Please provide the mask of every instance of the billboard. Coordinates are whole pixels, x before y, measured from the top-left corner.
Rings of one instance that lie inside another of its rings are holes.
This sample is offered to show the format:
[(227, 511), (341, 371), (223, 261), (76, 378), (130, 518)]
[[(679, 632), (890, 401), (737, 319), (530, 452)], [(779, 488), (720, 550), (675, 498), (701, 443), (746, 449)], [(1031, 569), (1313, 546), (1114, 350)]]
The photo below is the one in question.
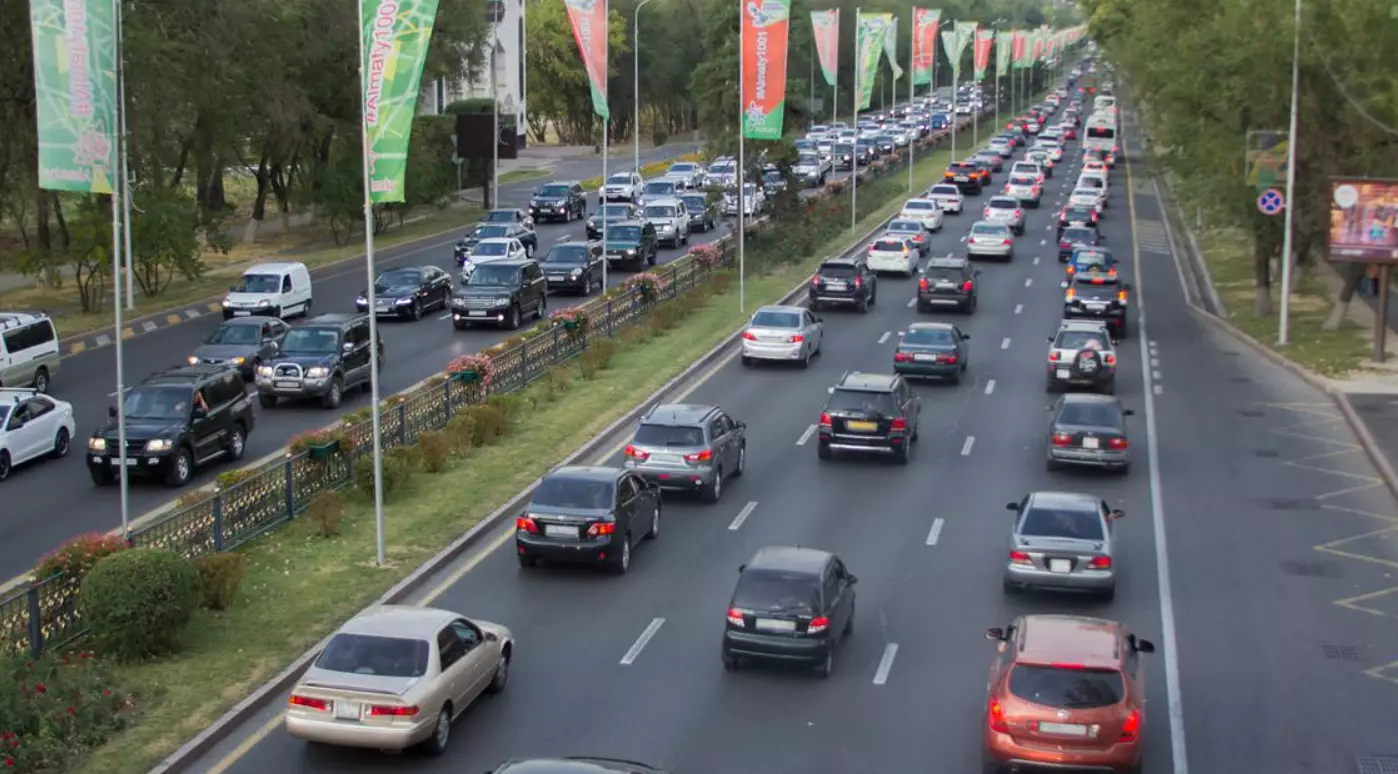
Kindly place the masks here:
[(1354, 179), (1337, 179), (1332, 181), (1331, 216), (1329, 234), (1329, 257), (1331, 261), (1354, 262), (1381, 262), (1398, 264), (1398, 180)]

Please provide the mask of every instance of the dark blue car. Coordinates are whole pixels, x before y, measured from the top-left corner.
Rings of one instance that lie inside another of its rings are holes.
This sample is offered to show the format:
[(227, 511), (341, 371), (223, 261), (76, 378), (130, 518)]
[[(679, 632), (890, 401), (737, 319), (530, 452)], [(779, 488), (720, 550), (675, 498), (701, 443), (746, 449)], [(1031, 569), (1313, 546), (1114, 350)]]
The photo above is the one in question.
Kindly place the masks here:
[(1071, 257), (1076, 249), (1083, 247), (1098, 247), (1100, 243), (1100, 235), (1096, 228), (1088, 226), (1070, 226), (1063, 229), (1059, 237), (1058, 246), (1058, 258), (1060, 263), (1066, 263)]

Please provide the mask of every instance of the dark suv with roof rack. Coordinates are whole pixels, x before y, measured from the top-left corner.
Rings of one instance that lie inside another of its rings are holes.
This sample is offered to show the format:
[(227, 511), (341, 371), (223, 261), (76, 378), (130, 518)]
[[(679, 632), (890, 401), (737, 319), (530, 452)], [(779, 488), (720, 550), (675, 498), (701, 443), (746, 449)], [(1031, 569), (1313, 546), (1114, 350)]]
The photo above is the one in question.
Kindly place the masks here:
[(109, 422), (91, 436), (88, 442), (87, 464), (94, 483), (108, 486), (116, 481), (123, 463), (131, 474), (160, 477), (169, 485), (177, 487), (187, 483), (198, 467), (221, 458), (236, 462), (243, 457), (247, 437), (255, 422), (252, 404), (237, 368), (225, 365), (179, 366), (151, 376), (129, 389), (124, 396), (126, 449), (121, 451), (116, 406), (109, 408)]
[(901, 375), (848, 373), (832, 389), (820, 416), (817, 447), (819, 459), (831, 459), (836, 451), (847, 452), (890, 454), (898, 464), (907, 464), (912, 445), (919, 438), (920, 399)]
[(549, 291), (560, 291), (586, 295), (596, 288), (601, 290), (603, 253), (602, 242), (595, 240), (578, 241), (566, 236), (552, 246), (539, 263)]
[(877, 278), (862, 255), (854, 257), (831, 258), (824, 260), (811, 280), (809, 291), (809, 306), (812, 311), (817, 311), (826, 305), (854, 306), (857, 311), (864, 313), (877, 301)]

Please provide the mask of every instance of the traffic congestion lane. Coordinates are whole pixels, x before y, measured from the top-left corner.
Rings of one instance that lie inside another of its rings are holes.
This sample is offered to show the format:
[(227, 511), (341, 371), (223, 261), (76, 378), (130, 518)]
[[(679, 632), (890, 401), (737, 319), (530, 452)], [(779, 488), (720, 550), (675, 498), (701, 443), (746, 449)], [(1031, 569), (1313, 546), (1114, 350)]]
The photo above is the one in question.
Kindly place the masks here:
[[(1028, 371), (1033, 378), (1008, 377), (1031, 392), (1014, 452), (1042, 477), (1042, 440), (1041, 345), (1029, 345), (1030, 358), (1011, 365), (1014, 354), (985, 349), (973, 357), (975, 380), (958, 387), (922, 387), (926, 433), (909, 468), (858, 462), (823, 464), (815, 460), (807, 432), (834, 381), (847, 369), (887, 371), (893, 346), (887, 334), (918, 317), (904, 302), (913, 298), (912, 282), (894, 280), (881, 285), (881, 303), (868, 315), (826, 313), (828, 347), (809, 372), (726, 365), (685, 401), (718, 403), (749, 423), (750, 449), (748, 475), (730, 483), (718, 507), (667, 501), (661, 539), (636, 556), (635, 578), (607, 579), (582, 571), (520, 572), (508, 546), (493, 552), (434, 603), (512, 625), (521, 645), (510, 693), (481, 703), (458, 728), (451, 765), (483, 768), (507, 756), (595, 751), (660, 762), (687, 771), (726, 772), (738, 763), (756, 770), (811, 769), (905, 765), (849, 738), (830, 740), (828, 728), (907, 728), (903, 707), (883, 705), (872, 682), (887, 651), (889, 628), (902, 612), (886, 609), (925, 559), (916, 555), (928, 530), (928, 481), (965, 482), (999, 478), (977, 452), (963, 456), (964, 431), (1015, 433), (1000, 421), (1014, 395), (984, 388), (991, 373)], [(861, 579), (858, 631), (829, 685), (809, 677), (756, 671), (726, 678), (717, 663), (717, 640), (736, 569), (756, 548), (773, 542), (828, 547), (841, 552)], [(986, 266), (982, 311), (963, 322), (976, 340), (1038, 336), (1060, 307), (1057, 290), (1039, 294), (1025, 279), (1056, 280), (1058, 266), (1019, 260), (1009, 266)], [(219, 771), (249, 771), (281, 760), (299, 771), (368, 769), (376, 761), (360, 754), (306, 748), (273, 726), (263, 741)], [(1007, 527), (1001, 492), (983, 493), (986, 502), (948, 502), (948, 513), (990, 508), (992, 552), (969, 561), (997, 568)], [(983, 684), (964, 701), (943, 693), (934, 718), (979, 717)], [(1002, 602), (967, 624), (966, 636), (984, 650), (983, 628), (1013, 614)], [(906, 640), (903, 659), (938, 659), (934, 642)], [(635, 724), (600, 723), (580, 731), (576, 719), (596, 715), (636, 718)], [(619, 663), (656, 619), (665, 619), (628, 665)], [(972, 662), (978, 675), (989, 661), (983, 652)], [(1012, 299), (1033, 312), (1007, 313)], [(442, 765), (424, 761), (415, 770), (445, 770)], [(957, 231), (951, 228), (941, 245), (950, 248)], [(926, 599), (907, 614), (922, 617)], [(738, 740), (716, 748), (712, 739)], [(958, 600), (949, 598), (942, 604), (958, 610)]]

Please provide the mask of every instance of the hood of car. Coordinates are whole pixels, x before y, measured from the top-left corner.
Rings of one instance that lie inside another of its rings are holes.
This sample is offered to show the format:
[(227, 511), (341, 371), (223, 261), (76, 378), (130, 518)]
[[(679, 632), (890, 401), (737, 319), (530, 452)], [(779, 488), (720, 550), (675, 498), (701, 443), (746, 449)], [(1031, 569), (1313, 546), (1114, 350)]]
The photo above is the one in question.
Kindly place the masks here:
[(468, 283), (459, 287), (453, 294), (458, 298), (492, 298), (509, 299), (515, 288), (505, 287), (472, 285)]
[(247, 345), (225, 344), (206, 344), (195, 349), (191, 356), (202, 359), (226, 361), (238, 358), (245, 358), (257, 354), (260, 349), (260, 345), (251, 344)]
[[(139, 418), (127, 417), (125, 421), (125, 433), (128, 442), (142, 442), (157, 439), (172, 439), (178, 437), (186, 427), (186, 423), (178, 420), (147, 420)], [(115, 450), (115, 445), (119, 437), (119, 429), (115, 420), (109, 420), (102, 428), (93, 433), (93, 437), (106, 439), (109, 443), (109, 450)]]
[[(416, 294), (420, 288), (416, 285), (391, 285), (393, 286), (377, 287), (375, 290), (376, 297), (380, 299), (393, 299), (410, 297)], [(359, 297), (363, 298), (367, 297), (367, 289), (360, 292)]]
[(300, 366), (304, 369), (316, 366), (332, 366), (338, 358), (338, 354), (312, 354), (282, 353), (275, 358), (267, 365), (276, 366), (286, 364), (294, 364)]

